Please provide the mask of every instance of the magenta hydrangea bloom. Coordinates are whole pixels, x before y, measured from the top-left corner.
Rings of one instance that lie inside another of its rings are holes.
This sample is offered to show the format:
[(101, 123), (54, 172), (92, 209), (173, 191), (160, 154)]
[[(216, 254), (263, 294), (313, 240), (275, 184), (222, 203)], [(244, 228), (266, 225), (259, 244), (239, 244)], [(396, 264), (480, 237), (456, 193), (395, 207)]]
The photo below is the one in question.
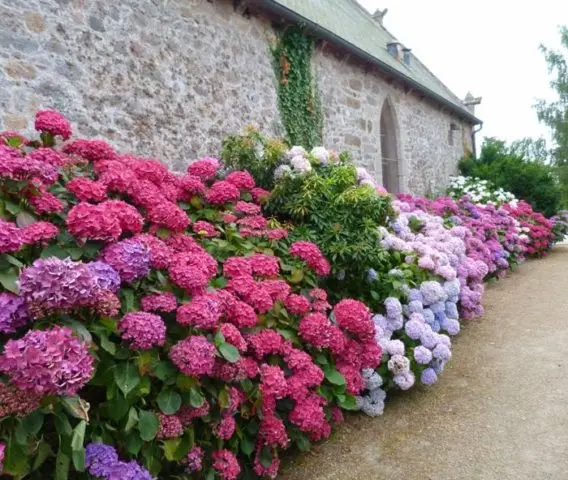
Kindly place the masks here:
[(61, 136), (65, 140), (70, 139), (72, 132), (71, 125), (67, 119), (59, 112), (52, 110), (37, 111), (35, 122), (35, 129), (43, 133), (47, 133), (56, 136)]
[(140, 241), (133, 239), (128, 239), (107, 246), (103, 251), (102, 255), (102, 259), (119, 273), (121, 280), (127, 283), (131, 283), (136, 280), (144, 277), (150, 272), (150, 250), (146, 244)]
[(130, 342), (130, 348), (134, 350), (145, 350), (153, 348), (155, 346), (160, 346), (164, 344), (166, 337), (166, 327), (164, 322), (160, 316), (145, 312), (127, 313), (120, 321), (118, 327), (122, 339)]
[(187, 472), (191, 474), (192, 473), (201, 471), (202, 467), (202, 460), (204, 453), (202, 449), (198, 447), (193, 447), (182, 461), (184, 465)]
[(5, 221), (0, 218), (0, 253), (10, 253), (17, 252), (21, 248), (24, 243), (20, 230), (15, 223)]
[(71, 396), (77, 393), (90, 379), (94, 370), (94, 359), (89, 353), (87, 345), (74, 335), (71, 329), (64, 327), (54, 327), (48, 330), (29, 330), (22, 339), (8, 341), (4, 348), (4, 352), (0, 359), (0, 370), (11, 378), (12, 383), (22, 390), (30, 391), (39, 395), (62, 395)]
[(213, 467), (221, 479), (222, 480), (236, 480), (241, 470), (240, 466), (236, 457), (231, 451), (224, 449), (214, 452), (212, 455), (213, 463)]
[(18, 329), (25, 325), (30, 319), (29, 313), (22, 297), (6, 292), (0, 292), (0, 332), (4, 334), (14, 333)]
[(171, 349), (169, 353), (170, 358), (182, 373), (192, 376), (209, 375), (213, 372), (215, 361), (215, 347), (203, 336), (191, 336), (176, 343)]
[(176, 316), (177, 322), (185, 326), (191, 326), (196, 328), (209, 330), (215, 328), (221, 315), (221, 309), (217, 300), (211, 295), (201, 295), (195, 297), (187, 304), (185, 304), (178, 308)]

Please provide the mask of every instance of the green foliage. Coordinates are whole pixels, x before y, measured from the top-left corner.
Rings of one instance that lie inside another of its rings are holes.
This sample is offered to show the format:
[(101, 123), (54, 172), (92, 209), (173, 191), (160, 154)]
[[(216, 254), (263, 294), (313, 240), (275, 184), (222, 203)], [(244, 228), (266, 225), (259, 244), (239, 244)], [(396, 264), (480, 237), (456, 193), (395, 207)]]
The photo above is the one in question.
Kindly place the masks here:
[(314, 40), (304, 34), (297, 28), (288, 28), (281, 33), (277, 44), (272, 49), (273, 65), (278, 82), (278, 99), (281, 116), (290, 144), (302, 146), (309, 149), (321, 144), (323, 124), (322, 108), (312, 72), (311, 59), (314, 48)]
[(282, 157), (287, 149), (285, 143), (277, 139), (268, 139), (262, 135), (252, 127), (248, 127), (243, 135), (232, 135), (226, 138), (222, 144), (221, 158), (226, 165), (231, 168), (237, 170), (246, 170), (253, 175), (257, 184), (263, 188), (270, 190), (274, 187), (274, 171), (276, 167), (280, 165)]
[(493, 138), (489, 138), (484, 141), (478, 160), (472, 157), (465, 158), (461, 161), (459, 167), (463, 176), (476, 177), (489, 181), (494, 185), (512, 193), (518, 198), (526, 201), (531, 204), (534, 209), (548, 216), (554, 215), (560, 208), (562, 200), (562, 189), (554, 167), (525, 157), (517, 152), (514, 147), (507, 146), (505, 142)]

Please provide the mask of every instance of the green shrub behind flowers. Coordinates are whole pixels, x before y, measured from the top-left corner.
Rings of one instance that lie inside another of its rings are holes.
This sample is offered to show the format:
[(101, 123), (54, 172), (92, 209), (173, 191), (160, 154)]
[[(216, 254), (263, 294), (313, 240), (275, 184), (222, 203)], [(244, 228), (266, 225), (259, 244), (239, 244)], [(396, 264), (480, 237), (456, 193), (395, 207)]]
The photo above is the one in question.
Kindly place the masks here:
[[(259, 205), (269, 192), (257, 187), (248, 172), (229, 170), (210, 157), (191, 164), (184, 175), (175, 175), (157, 161), (119, 154), (100, 140), (72, 140), (70, 124), (57, 112), (43, 111), (35, 117), (40, 140), (30, 141), (13, 132), (2, 132), (0, 150), (0, 326), (2, 337), (0, 364), (0, 458), (5, 473), (17, 478), (189, 478), (226, 479), (276, 476), (279, 452), (292, 446), (304, 450), (312, 442), (328, 437), (333, 423), (342, 420), (341, 409), (355, 409), (355, 397), (363, 388), (361, 368), (376, 368), (381, 357), (368, 307), (355, 300), (344, 300), (333, 307), (318, 284), (331, 267), (315, 243), (294, 240), (278, 222), (262, 217)], [(326, 178), (327, 188), (343, 188), (343, 200), (365, 207), (380, 200), (386, 213), (389, 202), (349, 188), (354, 169), (346, 166)]]
[[(354, 165), (348, 152), (338, 154), (318, 146), (308, 153), (300, 146), (285, 150), (278, 141), (264, 137), (256, 131), (249, 129), (244, 134), (231, 136), (225, 143), (221, 156), (228, 165), (245, 169), (253, 174), (263, 166), (262, 175), (254, 175), (256, 180), (272, 190), (271, 195), (264, 206), (265, 210), (283, 222), (291, 225), (290, 239), (308, 239), (316, 243), (331, 262), (332, 270), (322, 283), (335, 299), (350, 297), (359, 298), (372, 308), (374, 312), (383, 310), (383, 301), (391, 295), (402, 296), (401, 287), (404, 283), (414, 287), (431, 276), (418, 267), (415, 262), (405, 263), (403, 254), (387, 250), (380, 245), (381, 237), (378, 226), (387, 226), (395, 216), (392, 206), (392, 199), (382, 187), (376, 183), (365, 169)], [(388, 274), (394, 269), (398, 269), (397, 275)]]

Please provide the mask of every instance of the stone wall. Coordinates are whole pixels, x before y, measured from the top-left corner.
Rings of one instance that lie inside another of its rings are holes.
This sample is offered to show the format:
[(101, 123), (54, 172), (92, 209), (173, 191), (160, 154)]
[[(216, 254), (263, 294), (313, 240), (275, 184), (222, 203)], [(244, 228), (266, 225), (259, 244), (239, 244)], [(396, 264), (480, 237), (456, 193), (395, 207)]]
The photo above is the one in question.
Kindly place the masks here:
[(267, 42), (274, 34), (268, 21), (258, 19), (250, 20), (234, 13), (231, 1), (181, 0), (131, 0), (115, 2), (103, 0), (2, 0), (0, 8), (0, 129), (33, 127), (29, 122), (37, 108), (52, 107), (65, 113), (73, 123), (78, 134), (87, 136), (104, 135), (119, 149), (160, 158), (181, 171), (188, 162), (200, 156), (218, 152), (221, 139), (253, 122), (269, 134), (280, 133), (274, 73), (270, 61)]
[[(231, 0), (124, 0), (118, 3), (99, 0), (3, 0), (0, 9), (0, 129), (33, 130), (32, 116), (38, 108), (54, 108), (64, 112), (73, 123), (77, 135), (105, 137), (121, 151), (160, 158), (177, 170), (185, 170), (187, 163), (204, 154), (218, 154), (222, 138), (252, 123), (269, 135), (281, 135), (283, 131), (278, 112), (275, 80), (268, 45), (275, 37), (270, 21), (257, 15), (247, 18), (234, 12)], [(395, 115), (401, 186), (405, 190), (422, 193), (443, 188), (449, 174), (455, 173), (458, 160), (471, 145), (470, 126), (461, 123), (435, 105), (383, 78), (381, 72), (332, 49), (319, 46), (313, 60), (325, 112), (325, 145), (336, 150), (349, 149), (359, 163), (367, 167), (381, 180), (380, 113), (386, 98), (390, 100)], [(455, 122), (461, 130), (454, 132), (453, 146), (449, 141), (450, 122)]]

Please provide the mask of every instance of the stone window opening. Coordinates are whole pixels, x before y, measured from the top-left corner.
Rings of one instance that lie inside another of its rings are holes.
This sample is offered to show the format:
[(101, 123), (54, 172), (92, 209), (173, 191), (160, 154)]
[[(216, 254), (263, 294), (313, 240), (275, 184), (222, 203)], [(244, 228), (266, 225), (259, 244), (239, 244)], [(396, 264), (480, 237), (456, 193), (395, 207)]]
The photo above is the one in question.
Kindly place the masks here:
[(448, 134), (448, 144), (451, 146), (455, 145), (454, 144), (454, 132), (458, 130), (459, 130), (459, 128), (454, 122), (450, 123), (450, 126)]
[(386, 99), (382, 108), (380, 120), (380, 135), (381, 149), (382, 171), (382, 182), (385, 189), (390, 193), (395, 194), (400, 192), (400, 174), (399, 161), (397, 147), (397, 135), (396, 126), (393, 108), (389, 99)]

